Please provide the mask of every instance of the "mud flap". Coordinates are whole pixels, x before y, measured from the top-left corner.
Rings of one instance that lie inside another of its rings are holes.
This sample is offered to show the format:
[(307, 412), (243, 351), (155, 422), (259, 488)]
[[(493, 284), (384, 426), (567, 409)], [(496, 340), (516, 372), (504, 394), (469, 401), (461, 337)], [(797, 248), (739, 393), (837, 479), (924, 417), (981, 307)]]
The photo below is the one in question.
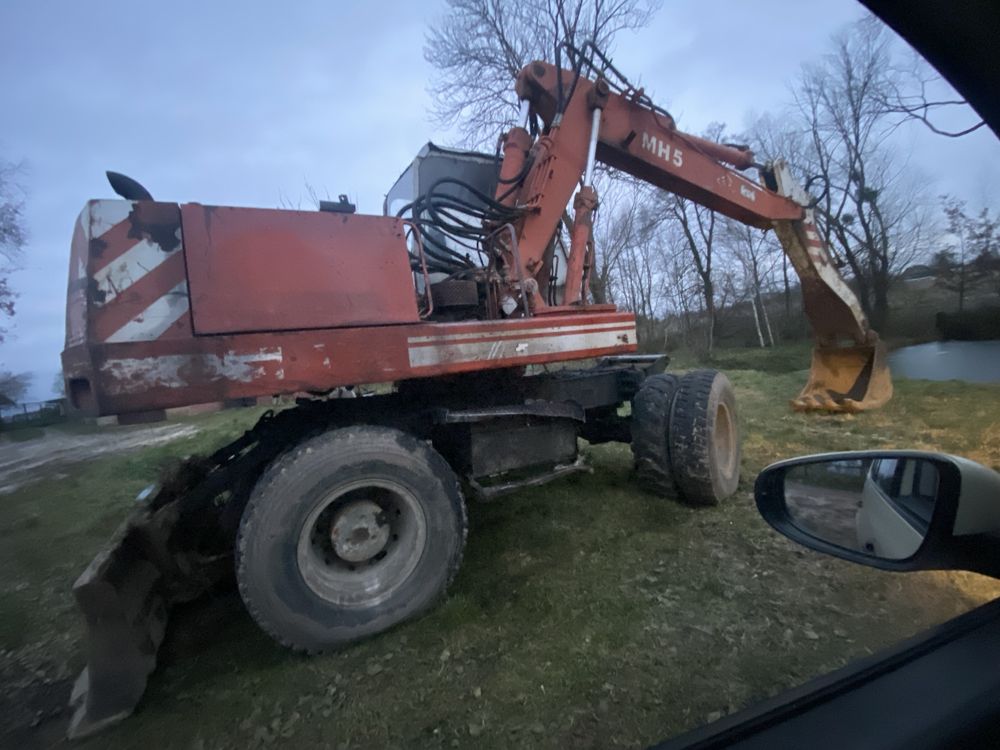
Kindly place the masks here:
[(873, 344), (845, 347), (816, 347), (813, 351), (809, 379), (799, 396), (791, 401), (792, 408), (798, 411), (856, 412), (877, 408), (885, 404), (892, 397), (893, 389), (884, 343), (877, 341)]

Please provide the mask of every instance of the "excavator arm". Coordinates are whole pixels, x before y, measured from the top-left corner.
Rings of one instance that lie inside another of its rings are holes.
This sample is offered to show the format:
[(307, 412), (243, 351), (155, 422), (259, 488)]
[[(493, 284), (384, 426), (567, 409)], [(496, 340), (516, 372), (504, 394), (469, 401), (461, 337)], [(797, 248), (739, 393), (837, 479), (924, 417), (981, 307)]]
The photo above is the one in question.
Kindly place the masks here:
[[(517, 276), (532, 315), (564, 313), (585, 303), (588, 277), (592, 266), (592, 220), (598, 201), (592, 182), (595, 160), (749, 225), (774, 230), (800, 279), (805, 310), (816, 339), (809, 382), (792, 404), (798, 410), (857, 411), (879, 407), (891, 397), (892, 387), (883, 344), (871, 328), (856, 296), (839, 273), (817, 226), (809, 196), (781, 159), (766, 165), (757, 164), (750, 148), (716, 143), (678, 130), (672, 116), (651, 104), (641, 90), (614, 91), (604, 78), (591, 79), (543, 62), (534, 62), (522, 70), (515, 85), (528, 119), (541, 120), (540, 134), (534, 138), (525, 127), (517, 127), (505, 134), (497, 200), (521, 211), (512, 239), (500, 239), (499, 253)], [(552, 246), (565, 210), (572, 198), (574, 211), (562, 304), (552, 305)], [(759, 171), (760, 183), (742, 173), (751, 167)]]

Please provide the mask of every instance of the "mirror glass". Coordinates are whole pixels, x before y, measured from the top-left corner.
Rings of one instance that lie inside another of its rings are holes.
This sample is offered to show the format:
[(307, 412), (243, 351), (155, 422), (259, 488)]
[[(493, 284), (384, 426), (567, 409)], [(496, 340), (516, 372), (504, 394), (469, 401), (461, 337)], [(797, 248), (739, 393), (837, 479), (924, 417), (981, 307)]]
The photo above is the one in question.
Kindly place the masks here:
[(784, 496), (789, 518), (798, 529), (814, 537), (854, 551), (889, 560), (907, 559), (915, 554), (926, 535), (939, 492), (940, 478), (936, 463), (925, 458), (875, 457), (867, 458), (836, 459), (793, 466), (784, 474)]

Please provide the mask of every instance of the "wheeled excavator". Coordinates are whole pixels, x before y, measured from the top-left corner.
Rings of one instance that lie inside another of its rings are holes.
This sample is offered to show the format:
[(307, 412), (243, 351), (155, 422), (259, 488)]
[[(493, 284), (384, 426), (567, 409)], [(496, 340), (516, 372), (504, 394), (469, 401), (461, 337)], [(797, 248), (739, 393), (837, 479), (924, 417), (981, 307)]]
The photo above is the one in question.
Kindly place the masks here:
[[(513, 490), (586, 470), (577, 440), (630, 442), (638, 481), (652, 493), (697, 505), (716, 504), (737, 490), (740, 471), (740, 435), (733, 389), (723, 373), (703, 368), (679, 376), (665, 371), (665, 356), (637, 354), (635, 315), (588, 299), (594, 265), (595, 165), (599, 162), (762, 230), (773, 229), (798, 274), (816, 342), (808, 383), (791, 404), (801, 410), (854, 411), (877, 407), (892, 396), (884, 349), (835, 265), (814, 220), (811, 199), (782, 160), (760, 165), (749, 147), (716, 143), (680, 131), (669, 113), (626, 80), (595, 48), (569, 48), (571, 69), (533, 61), (516, 78), (522, 120), (501, 138), (497, 158), (427, 147), (390, 194), (384, 216), (358, 215), (346, 200), (322, 203), (319, 211), (271, 210), (156, 201), (138, 182), (108, 173), (121, 200), (90, 200), (76, 223), (71, 248), (64, 369), (69, 406), (82, 415), (146, 419), (173, 407), (284, 396), (295, 404), (267, 411), (253, 428), (212, 455), (193, 457), (143, 494), (136, 508), (77, 581), (73, 592), (87, 622), (87, 665), (73, 689), (70, 737), (88, 735), (132, 713), (154, 668), (171, 606), (200, 597), (233, 579), (253, 620), (280, 643), (305, 653), (337, 648), (418, 616), (440, 599), (460, 565), (467, 530), (466, 497), (491, 500)], [(357, 384), (393, 384), (374, 395), (359, 395)], [(569, 205), (573, 214), (565, 244), (562, 224)]]

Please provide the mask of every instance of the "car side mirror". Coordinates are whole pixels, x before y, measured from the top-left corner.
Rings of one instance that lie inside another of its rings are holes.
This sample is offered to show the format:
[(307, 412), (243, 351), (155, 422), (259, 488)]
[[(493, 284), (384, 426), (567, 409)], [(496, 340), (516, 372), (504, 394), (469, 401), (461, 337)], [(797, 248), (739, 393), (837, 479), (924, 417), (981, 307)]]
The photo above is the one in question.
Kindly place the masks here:
[(792, 540), (816, 550), (859, 563), (889, 570), (964, 569), (1000, 578), (1000, 474), (970, 460), (944, 454), (915, 451), (862, 451), (805, 456), (773, 464), (760, 473), (754, 486), (758, 510), (769, 524)]

